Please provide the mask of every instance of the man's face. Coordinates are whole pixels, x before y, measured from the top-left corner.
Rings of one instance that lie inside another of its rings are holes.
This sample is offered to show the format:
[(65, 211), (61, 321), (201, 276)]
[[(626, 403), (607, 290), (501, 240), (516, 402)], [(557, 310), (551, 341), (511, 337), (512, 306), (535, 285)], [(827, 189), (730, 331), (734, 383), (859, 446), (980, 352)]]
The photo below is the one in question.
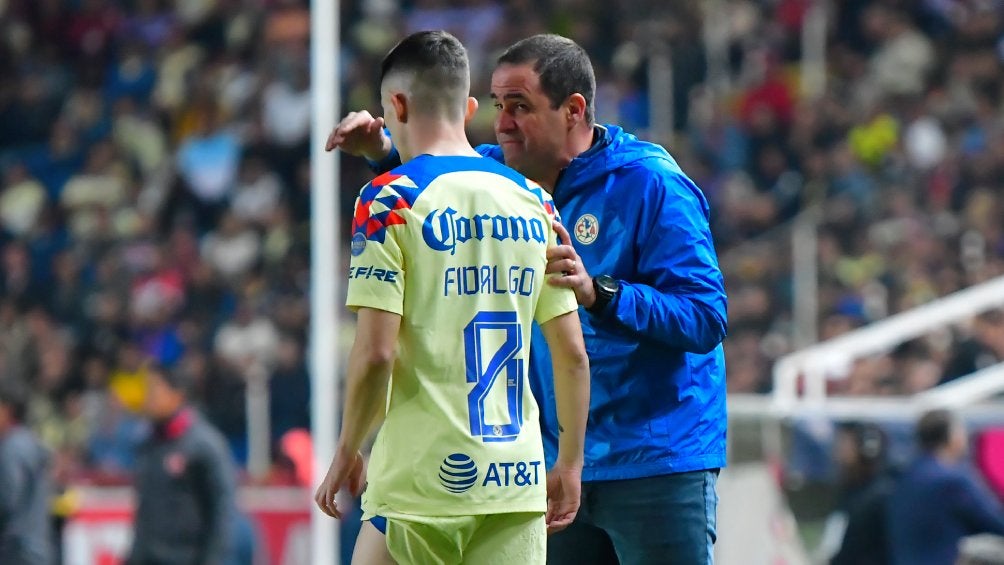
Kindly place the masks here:
[(166, 384), (162, 377), (155, 372), (150, 372), (146, 379), (146, 391), (144, 399), (144, 412), (146, 416), (155, 421), (161, 421), (167, 419), (177, 410), (181, 403), (179, 393)]
[(491, 93), (496, 109), (494, 127), (498, 142), (502, 149), (506, 163), (531, 179), (544, 180), (555, 176), (563, 166), (562, 153), (568, 133), (568, 126), (564, 104), (553, 110), (550, 101), (541, 89), (539, 77), (531, 64), (518, 65), (502, 64), (492, 74)]

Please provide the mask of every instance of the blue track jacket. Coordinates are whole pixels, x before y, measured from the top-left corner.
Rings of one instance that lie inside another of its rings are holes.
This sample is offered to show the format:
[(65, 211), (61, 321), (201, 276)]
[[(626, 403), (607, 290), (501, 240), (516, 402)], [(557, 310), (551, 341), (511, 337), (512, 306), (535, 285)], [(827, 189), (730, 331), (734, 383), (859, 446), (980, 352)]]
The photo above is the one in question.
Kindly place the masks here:
[[(591, 404), (586, 437), (583, 481), (618, 480), (724, 467), (727, 419), (724, 357), (721, 343), (726, 333), (726, 295), (709, 228), (709, 206), (703, 194), (661, 146), (639, 140), (616, 126), (597, 127), (594, 146), (571, 162), (561, 175), (552, 196), (586, 268), (592, 276), (607, 274), (619, 280), (623, 290), (599, 317), (579, 308), (591, 370)], [(530, 381), (541, 412), (545, 452), (549, 468), (558, 453), (557, 421), (550, 356), (542, 332), (535, 326), (531, 354)], [(498, 145), (481, 145), (476, 151), (503, 163), (503, 153)], [(396, 152), (373, 167), (383, 172), (400, 162)]]

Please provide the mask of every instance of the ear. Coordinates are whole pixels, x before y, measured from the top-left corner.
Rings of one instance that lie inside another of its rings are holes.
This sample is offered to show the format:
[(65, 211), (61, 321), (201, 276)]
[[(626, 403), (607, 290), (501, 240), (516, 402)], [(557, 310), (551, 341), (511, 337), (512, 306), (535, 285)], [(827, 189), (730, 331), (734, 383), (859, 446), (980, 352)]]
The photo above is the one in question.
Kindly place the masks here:
[(579, 93), (573, 93), (568, 98), (566, 102), (567, 118), (569, 127), (573, 126), (580, 122), (585, 123), (586, 119), (587, 102), (584, 97)]
[(390, 94), (390, 101), (395, 113), (396, 120), (402, 124), (407, 123), (408, 115), (408, 98), (401, 92)]
[(464, 120), (465, 126), (472, 120), (478, 109), (479, 105), (477, 99), (473, 97), (468, 97), (466, 102), (466, 106)]

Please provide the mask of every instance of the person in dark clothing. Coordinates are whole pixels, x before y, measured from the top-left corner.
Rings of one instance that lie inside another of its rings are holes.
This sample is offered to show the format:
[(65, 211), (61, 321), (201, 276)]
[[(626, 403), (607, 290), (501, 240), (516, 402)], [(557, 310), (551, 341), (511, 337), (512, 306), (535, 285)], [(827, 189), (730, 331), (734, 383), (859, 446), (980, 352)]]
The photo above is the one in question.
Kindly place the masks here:
[(277, 365), (269, 381), (270, 415), (272, 437), (273, 441), (279, 441), (285, 433), (298, 428), (310, 429), (310, 378), (305, 364), (302, 345), (295, 336), (287, 335), (281, 339), (277, 357)]
[(842, 538), (839, 549), (830, 561), (830, 565), (886, 565), (890, 562), (887, 550), (885, 520), (886, 504), (893, 487), (892, 479), (886, 470), (886, 437), (881, 428), (870, 424), (852, 423), (839, 427), (836, 444), (836, 457), (841, 470), (841, 489), (838, 514), (844, 525)]
[(948, 382), (971, 374), (996, 364), (1004, 360), (1004, 310), (992, 310), (976, 317), (973, 323), (972, 335), (958, 343), (947, 363), (941, 382)]
[(235, 503), (236, 477), (234, 464), (222, 435), (187, 403), (187, 375), (180, 371), (169, 371), (155, 365), (148, 372), (145, 412), (153, 424), (150, 436), (139, 449), (135, 474), (138, 502), (134, 526), (134, 540), (127, 565), (224, 565), (234, 558), (234, 527), (238, 516)]
[(49, 507), (51, 488), (49, 474), (51, 457), (49, 453), (23, 424), (27, 403), (27, 393), (10, 380), (0, 381), (0, 565), (49, 565), (54, 562)]
[(935, 410), (922, 415), (916, 429), (916, 437), (921, 454), (899, 481), (889, 499), (887, 510), (887, 525), (892, 563), (899, 565), (951, 565), (956, 562), (960, 540), (967, 536), (983, 533), (1004, 535), (1004, 508), (962, 463), (968, 448), (967, 434), (963, 422), (947, 410)]

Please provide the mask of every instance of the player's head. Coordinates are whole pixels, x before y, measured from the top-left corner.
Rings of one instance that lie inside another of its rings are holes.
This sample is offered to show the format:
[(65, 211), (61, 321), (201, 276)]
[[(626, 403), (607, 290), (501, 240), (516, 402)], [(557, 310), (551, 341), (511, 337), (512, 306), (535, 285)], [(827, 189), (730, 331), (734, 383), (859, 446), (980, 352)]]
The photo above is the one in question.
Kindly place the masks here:
[(953, 460), (959, 459), (964, 456), (968, 448), (968, 437), (964, 423), (958, 416), (947, 410), (938, 409), (927, 412), (921, 416), (916, 427), (916, 437), (919, 448), (926, 453), (941, 456)]
[(546, 179), (566, 165), (575, 155), (567, 155), (569, 134), (577, 128), (591, 131), (594, 120), (595, 77), (591, 61), (583, 48), (568, 38), (551, 34), (541, 34), (524, 39), (510, 46), (499, 58), (492, 76), (491, 93), (496, 109), (495, 132), (504, 154), (506, 163), (533, 179)]
[(461, 126), (473, 111), (470, 107), (470, 73), (467, 51), (458, 39), (445, 31), (421, 31), (408, 36), (393, 47), (383, 60), (381, 67), (381, 97), (386, 123), (397, 143), (402, 125), (416, 118), (434, 119), (456, 124)]
[(146, 369), (146, 392), (144, 402), (144, 412), (152, 421), (164, 421), (171, 417), (186, 404), (190, 386), (190, 375), (185, 371), (177, 368), (169, 369), (155, 363), (150, 363)]
[(28, 393), (25, 387), (12, 379), (9, 378), (5, 379), (0, 379), (0, 434), (6, 433), (7, 430), (14, 426), (24, 422), (27, 414), (28, 398)]

